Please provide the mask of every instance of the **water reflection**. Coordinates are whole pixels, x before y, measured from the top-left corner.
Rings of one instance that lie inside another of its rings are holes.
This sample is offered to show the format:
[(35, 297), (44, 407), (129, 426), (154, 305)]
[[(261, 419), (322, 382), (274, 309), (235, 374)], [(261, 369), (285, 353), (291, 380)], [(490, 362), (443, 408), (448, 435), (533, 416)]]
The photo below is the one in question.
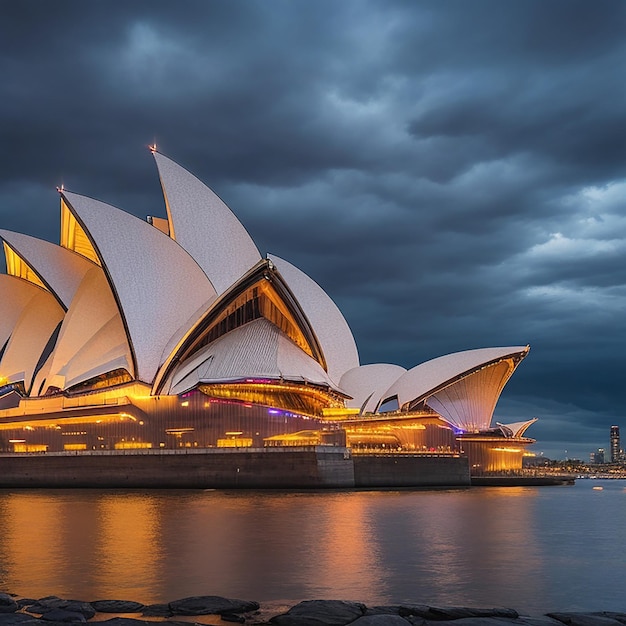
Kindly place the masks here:
[[(368, 604), (413, 601), (436, 604), (501, 605), (539, 611), (580, 608), (617, 610), (619, 575), (611, 576), (611, 568), (622, 567), (616, 556), (626, 547), (626, 531), (614, 527), (626, 512), (626, 495), (619, 489), (592, 492), (578, 484), (574, 487), (417, 492), (324, 492), (116, 491), (0, 491), (0, 586), (5, 590), (36, 597), (52, 594), (82, 599), (125, 598), (150, 603), (198, 594), (213, 594), (267, 601), (280, 599), (335, 598), (362, 600)], [(591, 574), (599, 561), (609, 573), (601, 585)], [(600, 509), (589, 504), (590, 493), (604, 500)]]
[(126, 582), (124, 586), (125, 597), (132, 598), (142, 595), (146, 587), (154, 588), (158, 578), (159, 542), (161, 517), (153, 499), (142, 494), (130, 493), (123, 496), (106, 494), (96, 500), (94, 507), (97, 513), (96, 535), (91, 546), (94, 566), (89, 573), (89, 586), (100, 591), (102, 598), (112, 597), (110, 593), (119, 592), (119, 573), (122, 572)]

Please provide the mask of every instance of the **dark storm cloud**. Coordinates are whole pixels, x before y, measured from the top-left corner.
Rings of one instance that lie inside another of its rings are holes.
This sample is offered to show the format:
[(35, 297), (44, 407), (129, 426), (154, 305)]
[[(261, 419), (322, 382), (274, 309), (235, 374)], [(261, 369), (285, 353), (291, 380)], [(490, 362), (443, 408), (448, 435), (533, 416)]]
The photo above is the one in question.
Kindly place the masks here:
[(140, 216), (165, 213), (157, 176), (145, 146), (152, 141), (214, 188), (237, 213), (261, 249), (289, 259), (312, 276), (336, 299), (353, 329), (363, 362), (397, 362), (407, 367), (448, 352), (492, 345), (532, 345), (531, 354), (506, 387), (496, 415), (514, 421), (537, 415), (542, 418), (532, 431), (548, 451), (576, 450), (579, 457), (606, 443), (609, 424), (623, 417), (622, 385), (626, 297), (626, 220), (624, 216), (626, 99), (622, 75), (626, 54), (623, 35), (626, 7), (620, 0), (566, 1), (322, 2), (43, 2), (6, 0), (0, 4), (0, 162), (0, 219), (3, 227), (54, 240), (58, 237), (57, 184), (107, 201)]

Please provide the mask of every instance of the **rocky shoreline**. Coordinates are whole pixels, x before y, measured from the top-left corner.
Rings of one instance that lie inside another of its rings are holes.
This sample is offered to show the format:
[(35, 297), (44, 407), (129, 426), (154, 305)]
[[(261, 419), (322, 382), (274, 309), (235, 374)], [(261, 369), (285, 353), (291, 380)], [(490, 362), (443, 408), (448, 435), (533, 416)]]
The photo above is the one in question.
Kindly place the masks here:
[(626, 613), (604, 611), (598, 612), (552, 612), (537, 616), (524, 615), (511, 608), (436, 607), (420, 604), (369, 606), (359, 602), (336, 600), (313, 600), (303, 601), (280, 612), (268, 613), (258, 602), (213, 596), (195, 596), (172, 601), (168, 603), (147, 605), (127, 600), (100, 600), (91, 602), (65, 599), (53, 596), (36, 599), (23, 597), (9, 593), (0, 593), (0, 626), (58, 626), (77, 623), (98, 622), (98, 626), (153, 626), (156, 621), (168, 626), (189, 626), (193, 624), (216, 624), (228, 622), (273, 626), (389, 626), (620, 626), (626, 626)]

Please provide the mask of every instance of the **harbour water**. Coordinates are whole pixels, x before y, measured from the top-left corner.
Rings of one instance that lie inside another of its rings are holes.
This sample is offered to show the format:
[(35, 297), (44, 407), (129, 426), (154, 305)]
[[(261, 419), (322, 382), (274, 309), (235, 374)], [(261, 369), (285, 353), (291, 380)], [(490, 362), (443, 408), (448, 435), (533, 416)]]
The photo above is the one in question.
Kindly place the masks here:
[(554, 610), (626, 610), (624, 591), (624, 559), (626, 552), (626, 480), (578, 480), (574, 486), (491, 488), (431, 491), (318, 491), (314, 492), (29, 490), (0, 491), (0, 589), (35, 598), (50, 594), (88, 601), (107, 598), (130, 599), (146, 603), (162, 602), (193, 595), (220, 595), (269, 602), (292, 602), (315, 598), (361, 600), (369, 605), (406, 601), (435, 605), (506, 606), (531, 615)]

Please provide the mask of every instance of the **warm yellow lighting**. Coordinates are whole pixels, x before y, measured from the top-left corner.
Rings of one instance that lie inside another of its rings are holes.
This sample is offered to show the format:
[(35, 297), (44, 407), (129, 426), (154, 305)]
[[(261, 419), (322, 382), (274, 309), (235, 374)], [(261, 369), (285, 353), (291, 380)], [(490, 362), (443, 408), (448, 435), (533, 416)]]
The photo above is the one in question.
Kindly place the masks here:
[[(111, 414), (89, 415), (84, 415), (68, 417), (63, 417), (62, 422), (64, 426), (70, 425), (81, 425), (117, 422), (124, 421), (125, 418), (118, 413)], [(23, 428), (27, 425), (37, 428), (51, 428), (62, 429), (58, 424), (58, 418), (51, 420), (46, 418), (34, 420), (33, 415), (29, 415), (27, 421), (26, 419), (22, 422), (4, 422), (0, 418), (0, 431), (5, 430), (12, 430), (18, 428)], [(137, 422), (136, 418), (127, 414), (127, 418)]]
[(269, 447), (280, 446), (304, 446), (319, 445), (321, 442), (321, 437), (319, 431), (310, 431), (300, 431), (293, 433), (282, 434), (264, 438), (264, 445)]
[(180, 436), (186, 433), (189, 433), (194, 431), (195, 429), (192, 427), (184, 427), (182, 428), (169, 428), (165, 430), (166, 433), (171, 435)]
[(61, 202), (61, 246), (74, 251), (97, 264), (101, 265), (100, 260), (89, 238), (84, 230), (70, 210), (64, 199), (62, 197)]
[(4, 250), (6, 262), (6, 273), (9, 275), (24, 279), (42, 288), (47, 289), (46, 287), (39, 277), (27, 262), (21, 257), (4, 241)]
[(246, 447), (250, 447), (254, 444), (252, 438), (237, 438), (233, 437), (226, 439), (217, 439), (217, 447), (220, 448)]
[(499, 448), (494, 448), (491, 450), (495, 451), (502, 452), (519, 453), (522, 452), (522, 449), (516, 448), (503, 448), (497, 447)]
[(148, 449), (152, 448), (152, 443), (148, 442), (126, 441), (121, 441), (123, 442), (118, 442), (113, 445), (116, 450), (137, 449)]
[(237, 436), (243, 434), (243, 431), (229, 431), (224, 433), (228, 436)]
[(181, 404), (182, 407), (188, 407), (189, 405), (189, 401), (183, 401)]
[(83, 451), (87, 449), (87, 444), (85, 443), (72, 443), (70, 444), (64, 444), (63, 448), (64, 448), (65, 451)]
[(199, 390), (204, 394), (214, 398), (241, 402), (252, 405), (258, 405), (291, 411), (303, 416), (319, 416), (325, 408), (340, 408), (344, 400), (339, 400), (336, 395), (324, 388), (308, 385), (275, 381), (276, 382), (251, 382), (231, 384), (200, 385)]
[(17, 453), (36, 453), (47, 452), (48, 446), (44, 444), (34, 444), (18, 443), (14, 443), (14, 451)]
[(322, 416), (337, 419), (343, 419), (359, 415), (360, 409), (356, 408), (334, 407), (327, 407), (322, 409)]

